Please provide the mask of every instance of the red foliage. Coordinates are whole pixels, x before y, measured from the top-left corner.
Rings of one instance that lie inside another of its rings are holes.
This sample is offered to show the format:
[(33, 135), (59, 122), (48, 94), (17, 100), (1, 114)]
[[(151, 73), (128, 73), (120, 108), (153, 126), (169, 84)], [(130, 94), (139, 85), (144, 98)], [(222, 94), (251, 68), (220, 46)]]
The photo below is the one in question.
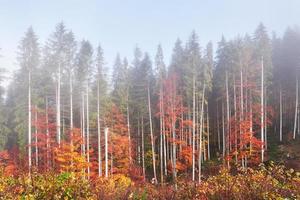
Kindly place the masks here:
[(15, 163), (14, 163), (10, 153), (6, 150), (0, 152), (0, 169), (3, 170), (3, 174), (6, 176), (14, 175), (15, 174), (17, 169)]

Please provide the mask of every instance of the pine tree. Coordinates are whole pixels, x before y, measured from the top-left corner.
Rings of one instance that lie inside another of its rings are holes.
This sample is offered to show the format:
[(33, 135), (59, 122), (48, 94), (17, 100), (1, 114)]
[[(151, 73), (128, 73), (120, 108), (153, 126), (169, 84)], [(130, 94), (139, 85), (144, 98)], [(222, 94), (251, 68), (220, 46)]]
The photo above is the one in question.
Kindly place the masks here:
[[(32, 27), (29, 27), (24, 37), (21, 41), (19, 46), (18, 59), (20, 67), (19, 72), (15, 76), (15, 86), (12, 86), (12, 92), (14, 95), (7, 98), (12, 101), (12, 107), (16, 107), (15, 116), (19, 117), (14, 125), (19, 136), (20, 147), (24, 147), (22, 143), (23, 139), (21, 133), (25, 131), (24, 128), (27, 129), (28, 135), (27, 141), (28, 145), (28, 160), (29, 172), (31, 171), (32, 163), (32, 105), (33, 101), (32, 88), (34, 85), (33, 78), (39, 65), (40, 53), (38, 41), (37, 37), (34, 32)], [(19, 115), (21, 112), (26, 113), (25, 110), (26, 101), (23, 97), (27, 98), (27, 111), (28, 115)], [(24, 94), (26, 86), (28, 91), (27, 95)], [(28, 122), (27, 127), (24, 122)]]

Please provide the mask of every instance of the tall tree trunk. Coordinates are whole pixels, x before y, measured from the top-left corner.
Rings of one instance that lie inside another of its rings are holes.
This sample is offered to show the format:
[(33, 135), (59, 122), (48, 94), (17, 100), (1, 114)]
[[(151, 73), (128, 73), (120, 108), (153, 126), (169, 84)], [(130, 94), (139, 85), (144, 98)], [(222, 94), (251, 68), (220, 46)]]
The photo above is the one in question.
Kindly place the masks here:
[(128, 151), (129, 155), (129, 160), (131, 165), (132, 163), (132, 148), (131, 150), (132, 146), (131, 140), (130, 125), (129, 110), (129, 102), (128, 93), (127, 96), (127, 106), (126, 108), (127, 112), (126, 110), (127, 116), (127, 124), (128, 140), (128, 145), (129, 147), (128, 146), (129, 153)]
[(263, 58), (262, 56), (261, 63), (261, 143), (262, 141), (261, 150), (261, 162), (264, 162), (264, 67)]
[(162, 109), (163, 105), (163, 90), (161, 85), (160, 87), (160, 94), (159, 103), (160, 119), (160, 174), (161, 182), (162, 184), (164, 180), (163, 167), (164, 167), (163, 164), (163, 120), (162, 113), (163, 107)]
[(296, 139), (296, 135), (297, 121), (298, 104), (298, 75), (296, 78), (296, 98), (295, 105), (296, 103), (295, 108), (295, 112), (294, 123), (293, 138), (294, 139)]
[(82, 147), (82, 151), (85, 158), (86, 155), (86, 141), (85, 126), (85, 99), (84, 95), (85, 96), (83, 92), (82, 97), (82, 143), (83, 141)]
[(196, 115), (195, 117), (196, 101), (196, 96), (195, 98), (196, 92), (195, 86), (196, 87), (195, 81), (196, 83), (195, 76), (194, 74), (193, 77), (193, 106), (192, 110), (193, 109), (192, 113), (193, 117), (192, 126), (192, 180), (195, 181), (195, 135), (196, 123), (195, 119)]
[(280, 108), (280, 113), (279, 111), (280, 115), (280, 124), (279, 133), (280, 131), (279, 136), (280, 142), (282, 142), (282, 88), (280, 84), (280, 96), (279, 94), (280, 102), (280, 106), (279, 104)]
[(203, 122), (204, 108), (204, 104), (205, 98), (204, 100), (205, 94), (205, 85), (204, 83), (202, 94), (201, 108), (200, 115), (200, 127), (199, 144), (199, 158), (198, 163), (199, 167), (198, 172), (199, 173), (198, 176), (198, 182), (201, 183), (201, 173), (202, 169), (201, 171), (202, 165), (202, 142), (203, 126)]
[(209, 161), (211, 157), (210, 150), (210, 130), (209, 115), (209, 111), (208, 102), (207, 104), (207, 153), (208, 159)]
[(265, 146), (265, 150), (269, 149), (268, 148), (268, 142), (267, 131), (268, 127), (267, 122), (267, 104), (268, 98), (267, 94), (266, 90), (267, 92), (267, 87), (265, 87), (265, 91), (264, 96), (265, 94), (264, 103), (264, 136)]
[(250, 114), (249, 112), (250, 118), (250, 157), (252, 154), (252, 145), (253, 129), (253, 115), (252, 100), (252, 93), (250, 89), (249, 95), (250, 101), (249, 99), (250, 107)]
[(154, 180), (155, 184), (157, 184), (156, 166), (155, 151), (154, 137), (153, 133), (152, 120), (151, 107), (150, 94), (149, 83), (148, 85), (148, 108), (149, 114), (150, 130), (151, 141), (152, 155), (153, 168)]
[(225, 131), (225, 119), (224, 115), (225, 117), (224, 109), (225, 111), (224, 106), (224, 102), (222, 102), (222, 142), (223, 140), (222, 144), (222, 148), (223, 158), (225, 158), (226, 149), (226, 145), (225, 147), (226, 144)]
[(108, 175), (108, 128), (106, 128), (104, 129), (105, 143), (105, 176), (107, 179)]
[(141, 132), (142, 148), (142, 167), (144, 182), (146, 178), (145, 167), (145, 156), (144, 141), (144, 120), (142, 115), (141, 128)]
[(219, 123), (220, 125), (219, 120), (219, 107), (218, 109), (219, 105), (219, 102), (217, 101), (216, 100), (217, 104), (217, 112), (216, 110), (217, 114), (217, 134), (218, 144), (218, 148), (219, 152), (221, 149), (220, 134), (220, 127)]
[(164, 173), (166, 177), (167, 175), (167, 150), (166, 146), (167, 148), (166, 132), (165, 122), (164, 113), (164, 106), (162, 106), (162, 120), (163, 126), (162, 124), (163, 140), (163, 147), (164, 153), (163, 158), (164, 156)]
[(97, 128), (98, 144), (98, 176), (102, 177), (102, 157), (101, 152), (102, 154), (101, 149), (101, 132), (100, 115), (100, 87), (99, 78), (97, 81)]
[(141, 149), (140, 145), (141, 141), (140, 124), (140, 115), (138, 112), (138, 119), (137, 136), (138, 134), (137, 141), (137, 151), (138, 163), (140, 166), (141, 162)]
[(37, 123), (38, 119), (37, 112), (37, 106), (35, 106), (35, 159), (37, 170), (38, 168), (39, 163), (38, 152), (39, 152), (38, 149), (38, 127)]
[(46, 118), (46, 164), (48, 170), (50, 166), (50, 159), (49, 152), (50, 148), (49, 137), (50, 137), (49, 134), (49, 123), (48, 108), (48, 99), (46, 96), (46, 114), (45, 112)]
[(62, 101), (61, 111), (62, 113), (61, 120), (62, 122), (61, 135), (64, 135), (65, 133), (65, 112), (64, 108), (65, 110), (64, 101)]
[(171, 121), (172, 125), (172, 141), (173, 139), (172, 145), (173, 149), (172, 147), (173, 161), (173, 177), (175, 185), (175, 189), (177, 189), (177, 179), (176, 162), (176, 131), (175, 127), (176, 123), (176, 119), (175, 118), (175, 122), (173, 116), (175, 115), (174, 100), (174, 98), (175, 94), (173, 94), (174, 96), (172, 98), (172, 103), (171, 107), (172, 111), (172, 117)]
[[(227, 143), (226, 151), (227, 157), (229, 153), (229, 149), (230, 133), (230, 117), (229, 102), (229, 96), (228, 81), (228, 73), (226, 70), (226, 98), (227, 114), (227, 130), (226, 128), (227, 136)], [(227, 164), (229, 168), (229, 161), (227, 161)]]
[(70, 142), (73, 149), (73, 125), (74, 127), (73, 122), (73, 87), (72, 72), (70, 72), (69, 82), (70, 88)]
[[(235, 150), (236, 154), (235, 152), (235, 163), (239, 162), (238, 161), (237, 150), (238, 143), (237, 145), (237, 102), (236, 98), (237, 100), (236, 95), (236, 80), (234, 75), (234, 82), (233, 89), (234, 89), (233, 91), (234, 95), (233, 93), (234, 97), (234, 126), (233, 124), (234, 128), (234, 133), (235, 145), (234, 143)], [(242, 82), (242, 79), (241, 80)], [(242, 92), (241, 93), (242, 95)]]
[(61, 65), (59, 62), (58, 67), (58, 72), (57, 89), (57, 94), (56, 92), (57, 97), (55, 98), (57, 98), (56, 107), (56, 118), (57, 134), (57, 142), (60, 147), (61, 139), (61, 104), (60, 106), (61, 102), (60, 100), (61, 86)]
[(89, 131), (89, 86), (87, 83), (86, 92), (86, 121), (86, 143), (87, 159), (88, 166), (87, 168), (88, 178), (90, 178), (90, 152), (89, 147), (90, 149), (90, 145), (89, 138), (90, 140)]
[(32, 164), (32, 150), (31, 143), (32, 139), (31, 130), (32, 126), (31, 122), (32, 118), (31, 119), (32, 114), (31, 103), (31, 72), (29, 69), (28, 78), (28, 159), (29, 173), (30, 175)]
[(243, 85), (243, 74), (242, 67), (240, 64), (240, 99), (241, 97), (240, 102), (241, 109), (240, 112), (240, 136), (242, 133), (241, 122), (243, 121), (244, 115), (243, 117), (244, 113), (244, 99), (243, 94), (244, 96)]

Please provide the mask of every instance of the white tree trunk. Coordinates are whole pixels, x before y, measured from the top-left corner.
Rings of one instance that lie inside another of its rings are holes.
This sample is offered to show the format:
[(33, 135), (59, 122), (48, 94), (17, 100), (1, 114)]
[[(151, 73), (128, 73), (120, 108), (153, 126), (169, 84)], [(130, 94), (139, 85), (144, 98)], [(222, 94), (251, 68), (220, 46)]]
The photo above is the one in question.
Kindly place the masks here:
[(106, 128), (104, 129), (105, 141), (105, 176), (107, 179), (108, 175), (108, 128)]
[(49, 123), (48, 108), (48, 99), (46, 96), (46, 114), (45, 112), (46, 118), (46, 154), (47, 170), (50, 166), (50, 160), (49, 151), (50, 147), (49, 138)]
[(30, 175), (32, 164), (32, 153), (31, 140), (32, 142), (31, 127), (32, 127), (31, 122), (32, 109), (31, 108), (31, 73), (29, 69), (28, 78), (29, 83), (28, 86), (28, 159), (29, 173)]
[(85, 137), (86, 139), (85, 128), (85, 99), (84, 95), (85, 96), (83, 92), (82, 97), (82, 143), (83, 141), (82, 147), (82, 151), (85, 158), (86, 154), (86, 141)]
[(97, 86), (97, 128), (98, 144), (98, 176), (102, 176), (102, 163), (101, 146), (101, 132), (100, 115), (100, 90), (99, 92), (100, 88), (99, 81), (98, 79)]
[(152, 154), (153, 170), (155, 184), (157, 184), (156, 166), (155, 151), (154, 137), (153, 132), (152, 122), (151, 107), (150, 94), (149, 83), (148, 86), (148, 108), (149, 114), (150, 130), (151, 142)]
[(138, 112), (138, 118), (137, 137), (138, 135), (137, 140), (137, 155), (138, 163), (140, 166), (141, 162), (141, 144), (140, 146), (141, 140), (140, 125), (140, 115)]
[(166, 146), (167, 148), (166, 133), (165, 121), (164, 114), (164, 105), (162, 108), (162, 124), (163, 140), (163, 144), (164, 156), (163, 154), (164, 160), (164, 173), (166, 177), (167, 175), (167, 150)]
[(38, 134), (37, 136), (38, 132), (37, 123), (38, 118), (37, 113), (37, 106), (35, 106), (35, 160), (36, 164), (35, 162), (37, 169), (38, 167), (38, 162), (39, 164), (38, 155)]
[(225, 130), (225, 119), (224, 114), (225, 116), (224, 111), (225, 113), (224, 108), (224, 102), (222, 102), (222, 149), (223, 159), (225, 156), (226, 150), (225, 143), (226, 145)]
[(87, 167), (88, 179), (90, 176), (90, 152), (89, 147), (90, 149), (89, 137), (90, 139), (89, 132), (89, 86), (87, 82), (86, 93), (86, 121), (87, 119), (86, 124), (86, 147), (87, 157), (88, 169)]
[[(177, 189), (177, 179), (176, 162), (176, 131), (175, 127), (176, 125), (176, 121), (173, 121), (173, 119), (171, 120), (172, 126), (172, 136), (173, 142), (172, 147), (173, 163), (173, 177), (175, 185), (175, 189)], [(174, 97), (172, 97), (172, 104), (171, 106), (173, 115), (172, 113), (173, 116), (174, 114)]]
[[(236, 154), (235, 152), (235, 163), (239, 162), (238, 161), (237, 148), (238, 144), (236, 143), (238, 143), (237, 138), (237, 106), (236, 89), (236, 80), (234, 75), (234, 83), (233, 87), (234, 87), (233, 93), (234, 97), (234, 122), (235, 120), (234, 126), (234, 130), (235, 143), (234, 145)], [(242, 90), (243, 89), (241, 88), (241, 96), (242, 94)], [(241, 99), (241, 105), (243, 101)], [(242, 71), (241, 73), (241, 76), (242, 77)], [(241, 78), (241, 83), (242, 81), (242, 79), (243, 78)], [(242, 87), (242, 84), (241, 85), (241, 86)]]
[(159, 103), (160, 119), (160, 173), (161, 183), (163, 183), (164, 179), (163, 166), (164, 168), (163, 163), (163, 119), (162, 115), (163, 99), (163, 90), (161, 85), (160, 87), (160, 94)]
[[(244, 121), (243, 120), (244, 116), (243, 117), (244, 113), (243, 115), (244, 111), (244, 99), (243, 94), (244, 96), (243, 92), (244, 94), (243, 89), (243, 75), (242, 66), (240, 66), (240, 98), (241, 96), (240, 102), (241, 106), (240, 117), (240, 122)], [(242, 132), (241, 123), (240, 124), (240, 134), (242, 134)]]
[(208, 103), (207, 105), (207, 153), (208, 159), (209, 161), (211, 157), (210, 152), (210, 129), (209, 125), (210, 127), (209, 118), (209, 112)]
[(196, 102), (195, 96), (196, 92), (195, 85), (195, 76), (193, 76), (193, 108), (191, 109), (193, 109), (192, 113), (193, 111), (192, 128), (192, 181), (195, 181), (195, 135), (196, 123), (195, 119), (196, 120), (195, 116)]
[(279, 95), (280, 101), (280, 106), (279, 104), (280, 108), (280, 124), (279, 133), (280, 131), (279, 136), (280, 142), (282, 142), (282, 89), (280, 84), (280, 97)]
[(60, 103), (61, 105), (60, 101), (61, 81), (61, 66), (59, 62), (58, 67), (58, 74), (57, 87), (57, 91), (56, 96), (57, 94), (56, 100), (57, 98), (56, 107), (56, 116), (57, 132), (57, 142), (60, 147), (61, 139), (61, 108)]
[[(226, 108), (227, 112), (227, 127), (226, 131), (227, 137), (226, 144), (227, 142), (226, 148), (226, 152), (227, 156), (229, 154), (229, 150), (230, 136), (230, 116), (229, 101), (229, 96), (228, 81), (228, 73), (226, 70), (226, 102), (227, 110)], [(229, 163), (227, 160), (227, 164), (229, 167)]]
[(128, 91), (127, 94), (127, 109), (126, 107), (127, 113), (127, 123), (128, 139), (128, 145), (129, 147), (128, 146), (129, 153), (128, 151), (129, 155), (129, 160), (131, 165), (132, 163), (132, 148), (131, 150), (132, 146), (131, 140), (130, 125), (129, 110), (129, 104)]
[(144, 182), (146, 178), (145, 167), (145, 156), (144, 141), (144, 120), (142, 115), (141, 129), (141, 133), (142, 147), (142, 167)]
[(262, 141), (261, 150), (261, 162), (264, 162), (264, 67), (263, 58), (262, 56), (261, 63), (261, 143)]
[(293, 138), (294, 139), (296, 139), (296, 135), (297, 121), (298, 104), (298, 77), (297, 75), (296, 82), (296, 98), (295, 105), (296, 103), (295, 108), (295, 112), (294, 123)]
[(221, 149), (220, 134), (220, 126), (219, 123), (220, 125), (219, 120), (219, 110), (218, 106), (219, 104), (217, 100), (217, 134), (218, 144), (218, 148), (219, 152)]
[(264, 96), (265, 94), (264, 101), (264, 136), (265, 146), (265, 150), (269, 149), (268, 148), (268, 143), (267, 130), (268, 126), (267, 125), (267, 102), (268, 98), (267, 94), (266, 90), (267, 92), (267, 87), (265, 87), (265, 89)]
[(198, 172), (199, 173), (198, 176), (198, 182), (201, 183), (201, 177), (202, 175), (201, 173), (202, 169), (201, 171), (202, 165), (202, 142), (203, 126), (203, 122), (204, 108), (204, 104), (205, 98), (204, 100), (205, 94), (205, 85), (204, 83), (203, 89), (201, 105), (200, 118), (200, 127), (199, 144), (199, 158), (198, 163), (199, 167)]
[(70, 88), (70, 142), (72, 147), (73, 145), (73, 125), (74, 127), (73, 122), (73, 85), (72, 76), (72, 72), (70, 72), (69, 82)]

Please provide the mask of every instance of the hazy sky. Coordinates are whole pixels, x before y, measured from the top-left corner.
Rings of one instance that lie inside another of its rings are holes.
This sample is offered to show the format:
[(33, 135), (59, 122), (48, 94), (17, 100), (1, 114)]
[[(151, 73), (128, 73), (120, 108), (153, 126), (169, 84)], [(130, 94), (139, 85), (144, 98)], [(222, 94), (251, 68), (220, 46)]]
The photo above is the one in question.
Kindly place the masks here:
[(32, 25), (42, 45), (53, 31), (56, 24), (63, 21), (68, 29), (72, 29), (78, 40), (87, 39), (95, 46), (100, 42), (104, 50), (107, 65), (111, 66), (117, 52), (131, 59), (133, 50), (136, 44), (144, 51), (148, 51), (152, 57), (156, 53), (157, 44), (161, 42), (166, 60), (168, 64), (176, 37), (186, 40), (193, 29), (198, 33), (201, 46), (205, 46), (207, 42), (211, 40), (215, 43), (220, 40), (222, 33), (227, 38), (231, 38), (239, 34), (252, 33), (259, 22), (263, 22), (270, 32), (275, 31), (281, 35), (287, 26), (300, 25), (300, 0), (294, 0), (108, 0), (104, 1), (98, 0), (9, 0), (0, 0), (0, 56), (0, 67), (4, 67), (11, 71), (17, 69), (16, 54), (18, 43), (28, 27)]

